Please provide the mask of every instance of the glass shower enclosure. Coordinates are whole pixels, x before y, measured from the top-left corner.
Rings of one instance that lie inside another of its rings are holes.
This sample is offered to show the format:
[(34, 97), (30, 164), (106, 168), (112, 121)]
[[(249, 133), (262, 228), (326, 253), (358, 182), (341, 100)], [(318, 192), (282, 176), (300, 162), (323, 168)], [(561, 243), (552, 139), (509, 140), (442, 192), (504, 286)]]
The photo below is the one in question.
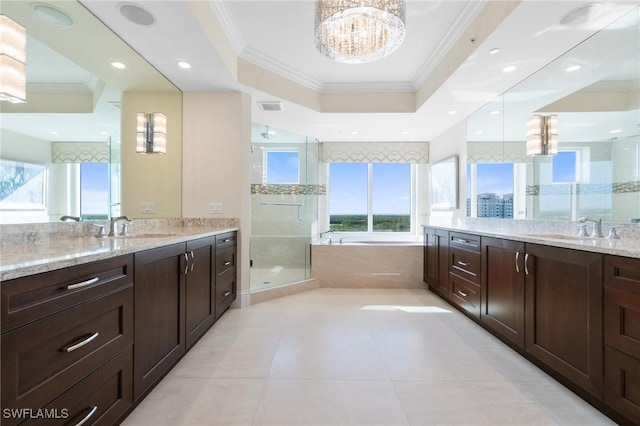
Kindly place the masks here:
[(317, 228), (318, 195), (322, 192), (319, 182), (319, 145), (317, 140), (311, 137), (269, 127), (263, 124), (253, 123), (251, 135), (252, 176), (251, 181), (251, 288), (252, 292), (307, 280), (310, 274), (310, 248), (311, 236)]

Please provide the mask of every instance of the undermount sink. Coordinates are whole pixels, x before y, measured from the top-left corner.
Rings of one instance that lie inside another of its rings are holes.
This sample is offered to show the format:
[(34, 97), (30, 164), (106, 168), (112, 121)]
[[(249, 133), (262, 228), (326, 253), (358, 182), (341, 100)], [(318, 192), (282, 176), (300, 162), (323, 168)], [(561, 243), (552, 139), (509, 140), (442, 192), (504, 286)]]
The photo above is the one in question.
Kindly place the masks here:
[(557, 234), (551, 233), (547, 234), (543, 233), (530, 233), (532, 234), (527, 234), (528, 236), (533, 237), (568, 240), (581, 240), (590, 239), (590, 237), (586, 236), (569, 235), (563, 234)]

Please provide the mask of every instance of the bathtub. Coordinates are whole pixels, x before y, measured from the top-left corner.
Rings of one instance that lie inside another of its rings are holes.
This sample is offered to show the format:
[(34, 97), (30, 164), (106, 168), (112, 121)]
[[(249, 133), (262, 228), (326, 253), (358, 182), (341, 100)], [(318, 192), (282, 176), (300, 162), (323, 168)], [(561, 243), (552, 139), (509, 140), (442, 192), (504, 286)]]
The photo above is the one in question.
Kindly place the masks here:
[(342, 244), (334, 238), (333, 243), (323, 242), (316, 242), (311, 245), (311, 277), (319, 280), (320, 287), (337, 288), (411, 289), (418, 288), (426, 288), (423, 278), (423, 245), (420, 241), (343, 240)]

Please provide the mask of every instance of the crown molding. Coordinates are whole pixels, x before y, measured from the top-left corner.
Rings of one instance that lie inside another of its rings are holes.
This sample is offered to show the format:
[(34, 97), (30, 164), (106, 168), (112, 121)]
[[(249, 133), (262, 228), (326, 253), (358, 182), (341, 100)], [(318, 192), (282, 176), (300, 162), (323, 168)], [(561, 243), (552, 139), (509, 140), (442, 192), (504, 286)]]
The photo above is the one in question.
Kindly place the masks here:
[(322, 85), (321, 93), (411, 93), (415, 91), (415, 90), (410, 82), (370, 82), (368, 83), (329, 83)]
[(417, 90), (425, 82), (429, 75), (446, 55), (473, 21), (479, 14), (484, 7), (486, 3), (485, 1), (472, 1), (467, 4), (462, 12), (451, 26), (447, 32), (442, 38), (432, 53), (423, 64), (417, 72), (411, 82), (412, 90)]
[(209, 0), (208, 2), (210, 6), (221, 25), (225, 34), (237, 56), (240, 56), (246, 47), (246, 43), (238, 30), (234, 20), (226, 4), (226, 2), (213, 0)]

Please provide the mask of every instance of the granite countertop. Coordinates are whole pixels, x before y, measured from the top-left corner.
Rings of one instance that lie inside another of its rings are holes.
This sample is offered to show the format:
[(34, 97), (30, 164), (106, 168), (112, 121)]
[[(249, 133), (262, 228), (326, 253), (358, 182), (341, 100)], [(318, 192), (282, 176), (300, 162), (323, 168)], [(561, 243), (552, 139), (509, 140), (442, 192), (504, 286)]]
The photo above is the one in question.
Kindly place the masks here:
[(134, 234), (127, 236), (106, 237), (84, 236), (72, 238), (62, 238), (23, 244), (3, 245), (0, 260), (0, 281), (7, 280), (66, 267), (83, 264), (108, 258), (187, 241), (197, 238), (215, 235), (236, 230), (239, 228), (226, 225), (216, 226), (191, 226), (187, 227), (179, 226), (166, 227), (160, 232), (149, 232)]
[(500, 238), (524, 242), (600, 253), (635, 258), (640, 258), (640, 239), (624, 237), (620, 239), (614, 239), (583, 237), (579, 237), (566, 229), (550, 226), (542, 222), (538, 223), (529, 223), (524, 226), (515, 223), (502, 226), (496, 226), (496, 222), (478, 223), (446, 223), (435, 221), (435, 222), (421, 225), (425, 227), (429, 227), (469, 233), (482, 236)]

